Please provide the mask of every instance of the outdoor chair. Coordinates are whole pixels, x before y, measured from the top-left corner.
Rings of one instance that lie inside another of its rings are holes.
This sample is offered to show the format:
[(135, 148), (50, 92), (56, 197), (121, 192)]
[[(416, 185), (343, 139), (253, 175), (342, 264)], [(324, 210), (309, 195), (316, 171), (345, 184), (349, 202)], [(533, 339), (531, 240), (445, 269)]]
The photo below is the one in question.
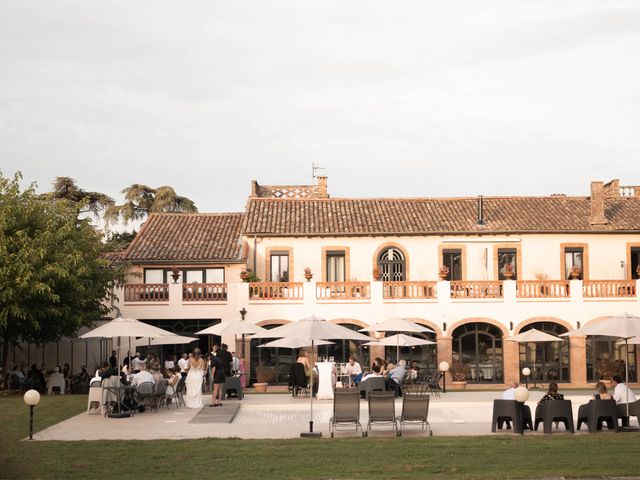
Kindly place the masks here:
[(382, 425), (391, 425), (397, 437), (402, 434), (398, 431), (397, 420), (395, 414), (395, 398), (393, 392), (371, 392), (368, 396), (369, 418), (367, 429), (363, 436), (368, 436), (368, 432), (371, 431), (373, 425), (379, 424)]
[(303, 363), (297, 362), (292, 365), (290, 375), (290, 385), (292, 388), (292, 396), (296, 397), (301, 390), (304, 395), (308, 395), (308, 383)]
[(181, 402), (179, 390), (181, 387), (180, 383), (182, 382), (182, 377), (178, 382), (169, 389), (169, 385), (167, 386), (166, 399), (167, 409), (169, 406), (169, 404), (174, 403), (177, 409), (180, 407), (180, 402)]
[(434, 376), (427, 376), (427, 382), (428, 388), (431, 394), (437, 397), (440, 397), (440, 393), (441, 387), (440, 389), (439, 383), (443, 376), (442, 372), (438, 371)]
[(181, 378), (176, 387), (176, 395), (178, 399), (179, 403), (177, 404), (180, 405), (185, 406), (184, 395), (186, 391), (186, 386), (185, 377)]
[(547, 400), (541, 405), (537, 406), (535, 413), (535, 419), (534, 430), (537, 430), (540, 423), (543, 423), (544, 434), (550, 434), (552, 431), (552, 426), (553, 422), (562, 422), (564, 425), (566, 430), (575, 433), (573, 420), (572, 407), (570, 400)]
[(221, 386), (222, 392), (221, 394), (223, 399), (227, 398), (228, 391), (231, 390), (235, 391), (237, 396), (238, 400), (243, 400), (243, 391), (241, 386), (240, 377), (238, 376), (231, 376), (226, 378), (225, 383)]
[(629, 426), (629, 421), (631, 416), (635, 416), (637, 421), (640, 423), (640, 400), (634, 401), (636, 402), (629, 403), (629, 416), (627, 416), (627, 403), (621, 403), (617, 404), (618, 419), (619, 417), (623, 427)]
[(493, 410), (491, 431), (495, 433), (497, 429), (502, 430), (504, 422), (513, 422), (513, 433), (523, 433), (525, 421), (524, 404), (513, 400), (495, 399), (493, 403)]
[[(104, 414), (102, 385), (97, 386), (90, 386), (88, 394), (87, 413), (89, 414), (93, 412), (97, 413), (99, 412)], [(93, 404), (98, 404), (97, 407)]]
[(385, 383), (385, 379), (382, 377), (370, 377), (363, 381), (359, 383), (359, 392), (364, 392), (364, 397), (368, 398), (371, 392), (379, 391), (382, 392), (386, 391)]
[(580, 430), (582, 423), (586, 423), (590, 433), (595, 433), (602, 428), (602, 423), (606, 422), (609, 430), (619, 431), (618, 424), (618, 415), (615, 400), (611, 399), (607, 400), (595, 399), (597, 400), (590, 400), (587, 404), (579, 406), (577, 422), (577, 430)]
[(426, 394), (416, 394), (406, 393), (403, 397), (402, 413), (397, 419), (400, 425), (400, 433), (404, 432), (405, 424), (410, 423), (419, 423), (422, 430), (428, 430), (429, 436), (433, 435), (428, 419), (430, 396)]
[(329, 426), (332, 439), (339, 426), (354, 425), (356, 433), (360, 429), (362, 433), (362, 427), (360, 421), (360, 398), (358, 390), (354, 389), (339, 389), (334, 392), (333, 414), (330, 420)]
[(166, 402), (166, 395), (168, 384), (167, 380), (162, 380), (157, 386), (153, 398), (153, 402), (157, 411), (164, 403), (168, 409), (168, 405)]
[(154, 405), (155, 384), (152, 382), (144, 382), (137, 385), (136, 392), (136, 399), (146, 407), (153, 409)]
[(58, 391), (58, 394), (65, 394), (66, 383), (64, 378), (62, 374), (52, 374), (47, 380), (47, 395), (53, 395), (54, 391)]

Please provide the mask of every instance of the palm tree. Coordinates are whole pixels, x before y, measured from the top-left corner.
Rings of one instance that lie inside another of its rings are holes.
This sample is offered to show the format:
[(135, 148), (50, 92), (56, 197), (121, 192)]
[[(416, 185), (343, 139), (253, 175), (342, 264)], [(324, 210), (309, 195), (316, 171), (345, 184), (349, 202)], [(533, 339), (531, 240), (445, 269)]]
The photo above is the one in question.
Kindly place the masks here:
[(69, 177), (56, 177), (54, 182), (52, 191), (42, 194), (44, 198), (67, 201), (77, 205), (78, 214), (91, 213), (96, 217), (100, 217), (100, 212), (109, 208), (115, 204), (114, 199), (105, 194), (98, 192), (88, 192), (78, 187), (75, 180)]
[(142, 184), (134, 184), (122, 190), (125, 197), (125, 202), (120, 205), (113, 205), (107, 208), (105, 212), (105, 219), (109, 222), (117, 222), (121, 220), (126, 224), (130, 222), (143, 219), (150, 213), (170, 212), (187, 213), (197, 213), (197, 209), (193, 201), (185, 197), (177, 195), (174, 189), (170, 186), (162, 186), (157, 188), (153, 188)]

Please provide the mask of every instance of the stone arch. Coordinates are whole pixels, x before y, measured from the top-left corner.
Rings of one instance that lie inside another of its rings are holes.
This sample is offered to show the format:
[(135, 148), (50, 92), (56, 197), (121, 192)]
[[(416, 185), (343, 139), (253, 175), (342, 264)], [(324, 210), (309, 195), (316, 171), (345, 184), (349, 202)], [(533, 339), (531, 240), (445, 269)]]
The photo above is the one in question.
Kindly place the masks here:
[(463, 319), (456, 322), (447, 329), (447, 333), (449, 338), (456, 329), (461, 326), (470, 323), (487, 323), (497, 327), (505, 338), (509, 336), (508, 330), (506, 326), (500, 322), (490, 318), (486, 317), (470, 317)]
[(378, 258), (383, 251), (389, 248), (396, 248), (401, 251), (404, 256), (405, 266), (405, 281), (409, 281), (410, 275), (410, 260), (409, 256), (408, 251), (405, 247), (400, 244), (396, 242), (386, 242), (377, 247), (374, 253), (372, 260), (372, 269), (376, 268), (378, 264)]
[(519, 323), (514, 329), (514, 334), (520, 333), (524, 327), (534, 323), (543, 322), (555, 323), (564, 326), (568, 331), (576, 328), (568, 322), (562, 319), (555, 317), (548, 317), (542, 316), (540, 317), (532, 317)]
[(417, 317), (406, 317), (406, 319), (419, 324), (428, 328), (430, 328), (435, 331), (436, 338), (443, 336), (442, 328), (435, 323), (429, 320)]
[(360, 327), (365, 328), (370, 326), (369, 324), (363, 321), (351, 318), (338, 318), (330, 320), (330, 324), (331, 323), (337, 324), (348, 323), (360, 326)]
[(255, 323), (256, 326), (258, 326), (262, 327), (266, 325), (282, 325), (287, 324), (292, 322), (290, 320), (282, 319), (268, 319), (270, 320), (265, 320)]

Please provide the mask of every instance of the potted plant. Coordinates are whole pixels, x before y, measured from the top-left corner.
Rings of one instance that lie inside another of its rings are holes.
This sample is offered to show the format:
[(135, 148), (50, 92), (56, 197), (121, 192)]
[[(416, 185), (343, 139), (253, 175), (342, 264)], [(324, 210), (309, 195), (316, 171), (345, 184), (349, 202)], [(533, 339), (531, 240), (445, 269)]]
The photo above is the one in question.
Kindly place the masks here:
[(574, 266), (571, 268), (570, 275), (572, 280), (576, 280), (579, 279), (582, 273), (582, 268), (578, 266)]
[(307, 282), (309, 282), (313, 277), (313, 275), (310, 268), (309, 267), (305, 267), (304, 272), (304, 276)]
[(454, 362), (451, 371), (452, 379), (452, 383), (451, 390), (465, 390), (467, 383), (467, 369), (459, 362)]
[(446, 265), (443, 265), (443, 266), (439, 268), (438, 273), (440, 280), (442, 281), (446, 280), (449, 274), (450, 270)]
[(173, 266), (171, 272), (171, 277), (173, 280), (174, 284), (176, 284), (177, 283), (180, 276), (180, 270), (175, 266)]
[(513, 279), (514, 275), (514, 268), (512, 264), (510, 263), (508, 264), (506, 264), (504, 268), (504, 275), (505, 279), (509, 280)]
[(249, 281), (249, 271), (245, 268), (244, 267), (240, 273), (240, 277), (242, 281), (246, 283), (247, 282)]
[(272, 366), (267, 366), (261, 365), (256, 368), (256, 376), (257, 382), (253, 384), (256, 393), (266, 393), (269, 382), (275, 381), (276, 375), (276, 367)]

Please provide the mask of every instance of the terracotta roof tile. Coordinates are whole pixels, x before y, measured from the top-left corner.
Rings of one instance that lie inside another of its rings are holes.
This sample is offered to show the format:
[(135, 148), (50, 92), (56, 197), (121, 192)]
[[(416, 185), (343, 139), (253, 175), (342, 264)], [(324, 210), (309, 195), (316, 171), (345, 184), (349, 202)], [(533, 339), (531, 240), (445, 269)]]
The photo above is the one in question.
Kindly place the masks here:
[(136, 262), (152, 261), (157, 262), (188, 262), (225, 263), (242, 262), (241, 229), (244, 213), (193, 214), (163, 213), (161, 214), (151, 214), (126, 252), (126, 260)]
[(386, 235), (394, 234), (407, 235), (500, 233), (543, 233), (640, 232), (640, 197), (605, 199), (605, 215), (610, 223), (603, 225), (593, 225), (589, 223), (590, 209), (590, 197), (551, 196), (547, 197), (484, 197), (484, 227), (477, 224), (477, 198), (426, 198), (404, 199), (383, 198), (355, 199), (334, 198), (324, 199), (274, 199), (250, 198), (242, 231), (245, 235), (295, 236)]

